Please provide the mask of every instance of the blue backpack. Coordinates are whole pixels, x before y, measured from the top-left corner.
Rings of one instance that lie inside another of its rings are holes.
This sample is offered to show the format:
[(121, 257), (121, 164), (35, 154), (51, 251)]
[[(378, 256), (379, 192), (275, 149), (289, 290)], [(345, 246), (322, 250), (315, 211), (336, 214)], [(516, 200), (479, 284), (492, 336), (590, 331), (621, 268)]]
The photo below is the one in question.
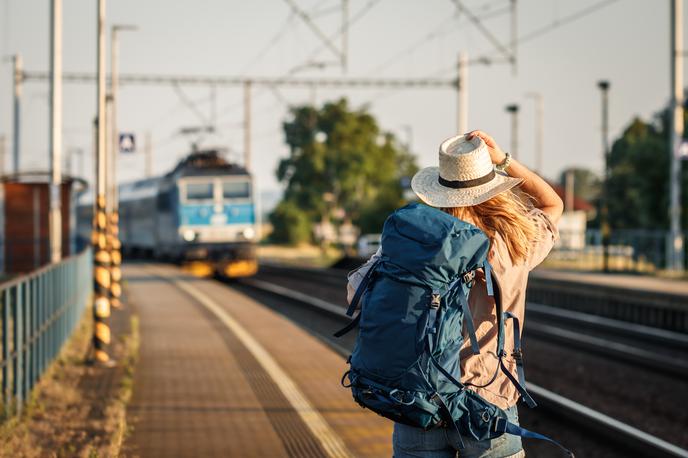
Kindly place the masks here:
[[(521, 355), (519, 321), (513, 314), (502, 312), (499, 285), (486, 258), (490, 245), (487, 236), (478, 228), (441, 211), (418, 203), (413, 203), (396, 211), (387, 218), (382, 233), (382, 256), (368, 271), (356, 292), (347, 313), (351, 317), (363, 296), (360, 312), (349, 325), (335, 334), (338, 338), (358, 325), (360, 329), (353, 352), (347, 361), (351, 366), (342, 379), (343, 386), (351, 388), (354, 400), (360, 405), (394, 421), (427, 430), (438, 427), (454, 427), (460, 436), (481, 440), (496, 438), (505, 433), (550, 441), (572, 454), (553, 440), (509, 422), (506, 413), (471, 390), (471, 385), (460, 382), (461, 372), (459, 352), (464, 342), (464, 325), (474, 354), (480, 351), (468, 302), (468, 296), (477, 269), (484, 269), (488, 294), (496, 298), (498, 334), (497, 343), (498, 368), (487, 385), (496, 379), (500, 368), (511, 381), (530, 408), (536, 405), (526, 390)], [(519, 381), (504, 366), (504, 322), (509, 319), (514, 323), (514, 353)]]

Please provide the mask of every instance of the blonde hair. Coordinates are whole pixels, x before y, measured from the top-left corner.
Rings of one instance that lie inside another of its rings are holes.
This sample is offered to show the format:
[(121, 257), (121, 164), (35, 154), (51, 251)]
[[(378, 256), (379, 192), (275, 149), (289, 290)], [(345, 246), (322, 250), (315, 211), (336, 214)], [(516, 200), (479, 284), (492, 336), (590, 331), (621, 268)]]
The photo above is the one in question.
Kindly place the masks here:
[(492, 245), (498, 233), (504, 241), (513, 265), (526, 261), (530, 250), (531, 243), (539, 236), (535, 221), (528, 216), (528, 212), (533, 208), (533, 198), (520, 191), (516, 192), (510, 190), (499, 194), (484, 202), (470, 207), (453, 207), (441, 208), (441, 210), (455, 217), (473, 224), (486, 233)]

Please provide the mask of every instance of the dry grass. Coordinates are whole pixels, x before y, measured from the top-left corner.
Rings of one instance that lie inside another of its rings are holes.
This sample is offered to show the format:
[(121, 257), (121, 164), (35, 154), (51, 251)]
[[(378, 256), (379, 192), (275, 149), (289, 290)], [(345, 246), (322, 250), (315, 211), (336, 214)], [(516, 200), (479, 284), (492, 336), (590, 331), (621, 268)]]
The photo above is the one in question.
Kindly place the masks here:
[(105, 457), (117, 456), (126, 431), (126, 404), (131, 396), (134, 366), (138, 351), (138, 320), (127, 311), (115, 311), (124, 315), (112, 320), (113, 332), (117, 330), (115, 320), (120, 319), (119, 327), (127, 331), (114, 338), (109, 350), (119, 363), (113, 368), (93, 366), (86, 363), (92, 332), (91, 310), (87, 310), (79, 325), (59, 356), (49, 368), (35, 388), (21, 415), (8, 420), (0, 428), (0, 457)]
[(342, 256), (341, 250), (334, 248), (328, 248), (324, 250), (314, 245), (304, 244), (299, 246), (267, 245), (259, 245), (257, 248), (257, 253), (259, 260), (302, 266), (319, 267), (325, 267), (330, 265)]

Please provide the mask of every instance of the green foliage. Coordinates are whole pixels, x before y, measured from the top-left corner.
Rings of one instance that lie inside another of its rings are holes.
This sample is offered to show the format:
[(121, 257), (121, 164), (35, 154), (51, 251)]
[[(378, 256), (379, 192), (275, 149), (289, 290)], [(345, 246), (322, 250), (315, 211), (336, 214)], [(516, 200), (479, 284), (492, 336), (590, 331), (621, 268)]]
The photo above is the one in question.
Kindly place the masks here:
[[(669, 225), (670, 156), (669, 152), (668, 115), (666, 110), (655, 116), (654, 123), (646, 123), (636, 117), (626, 129), (621, 137), (614, 142), (610, 155), (609, 204), (609, 221), (613, 228), (667, 229)], [(681, 179), (682, 199), (682, 227), (688, 225), (688, 171), (684, 165)]]
[(578, 198), (584, 199), (594, 205), (600, 197), (602, 185), (602, 181), (598, 175), (590, 169), (577, 167), (573, 167), (563, 171), (560, 175), (560, 180), (559, 182), (562, 187), (566, 187), (566, 174), (568, 170), (572, 170), (574, 177), (574, 195)]
[(283, 201), (278, 204), (269, 217), (271, 223), (273, 227), (273, 231), (270, 236), (271, 240), (275, 242), (285, 243), (293, 245), (309, 241), (312, 227), (307, 214), (292, 202), (287, 201)]
[(387, 214), (402, 204), (402, 189), (398, 181), (405, 176), (412, 176), (417, 170), (413, 156), (398, 144), (392, 134), (383, 134), (373, 116), (364, 109), (350, 110), (346, 98), (333, 102), (326, 103), (319, 109), (311, 105), (291, 108), (290, 119), (283, 124), (286, 140), (290, 150), (289, 156), (280, 162), (276, 172), (278, 180), (286, 185), (283, 202), (303, 212), (311, 223), (332, 219), (333, 210), (338, 209), (345, 215), (340, 220), (348, 219), (361, 228), (362, 232), (379, 232)]

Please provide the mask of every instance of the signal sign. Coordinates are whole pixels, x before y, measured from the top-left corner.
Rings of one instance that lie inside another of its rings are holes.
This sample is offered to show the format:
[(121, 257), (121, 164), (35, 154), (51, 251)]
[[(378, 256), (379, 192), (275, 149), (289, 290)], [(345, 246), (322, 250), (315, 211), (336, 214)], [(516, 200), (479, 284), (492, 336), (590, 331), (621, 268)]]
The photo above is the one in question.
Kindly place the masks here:
[(133, 133), (120, 133), (119, 138), (119, 153), (135, 153), (135, 137)]

